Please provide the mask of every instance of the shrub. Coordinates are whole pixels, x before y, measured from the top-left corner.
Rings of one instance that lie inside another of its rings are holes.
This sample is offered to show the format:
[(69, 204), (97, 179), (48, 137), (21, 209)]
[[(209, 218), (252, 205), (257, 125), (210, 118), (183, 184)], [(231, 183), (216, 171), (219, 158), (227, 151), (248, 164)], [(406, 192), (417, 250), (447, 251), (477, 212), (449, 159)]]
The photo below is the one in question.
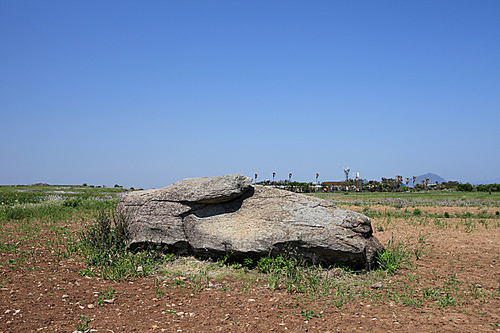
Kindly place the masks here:
[(68, 207), (76, 208), (77, 207), (82, 204), (82, 199), (80, 198), (71, 198), (73, 199), (68, 199), (63, 202), (63, 206)]
[(114, 228), (112, 226), (112, 219), (109, 213), (105, 211), (100, 211), (97, 218), (95, 225), (88, 227), (78, 235), (79, 240), (83, 251), (87, 254), (86, 262), (91, 265), (109, 265), (111, 264), (126, 251), (127, 243), (129, 236), (128, 230), (123, 220), (118, 221)]
[(490, 192), (491, 195), (491, 192), (500, 192), (500, 184), (494, 183), (495, 184), (482, 185), (478, 185), (476, 186), (476, 190), (479, 192)]
[(465, 183), (467, 184), (458, 184), (456, 188), (457, 188), (458, 191), (465, 191), (469, 192), (473, 191), (473, 186), (469, 183)]
[(106, 211), (100, 211), (96, 220), (96, 224), (88, 227), (83, 231), (78, 234), (79, 248), (86, 263), (90, 266), (80, 271), (79, 275), (100, 276), (106, 279), (119, 280), (123, 280), (130, 276), (147, 276), (160, 264), (173, 257), (163, 255), (159, 245), (141, 244), (135, 253), (129, 251), (127, 244), (130, 238), (127, 224), (124, 219), (120, 219), (113, 221), (112, 215)]
[(422, 214), (421, 210), (417, 208), (413, 210), (413, 215), (416, 216), (421, 216)]

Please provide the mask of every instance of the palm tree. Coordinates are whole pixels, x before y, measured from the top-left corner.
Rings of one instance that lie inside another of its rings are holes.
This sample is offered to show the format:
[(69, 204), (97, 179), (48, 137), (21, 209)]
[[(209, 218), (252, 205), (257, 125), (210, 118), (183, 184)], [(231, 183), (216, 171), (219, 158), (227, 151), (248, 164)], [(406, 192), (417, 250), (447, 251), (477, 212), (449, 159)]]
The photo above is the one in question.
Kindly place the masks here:
[(259, 174), (255, 173), (255, 185), (257, 183), (257, 179), (258, 175)]
[(273, 172), (273, 184), (274, 186), (274, 181), (276, 174), (277, 173)]
[(406, 177), (406, 186), (408, 187), (409, 182), (410, 178), (408, 177)]
[(429, 180), (428, 178), (425, 178), (425, 185), (427, 188)]
[(293, 173), (289, 173), (289, 184), (291, 182), (292, 174)]
[(319, 173), (316, 173), (316, 184), (317, 186), (318, 182)]
[(415, 187), (415, 182), (417, 177), (415, 176), (412, 177), (413, 181), (413, 187)]

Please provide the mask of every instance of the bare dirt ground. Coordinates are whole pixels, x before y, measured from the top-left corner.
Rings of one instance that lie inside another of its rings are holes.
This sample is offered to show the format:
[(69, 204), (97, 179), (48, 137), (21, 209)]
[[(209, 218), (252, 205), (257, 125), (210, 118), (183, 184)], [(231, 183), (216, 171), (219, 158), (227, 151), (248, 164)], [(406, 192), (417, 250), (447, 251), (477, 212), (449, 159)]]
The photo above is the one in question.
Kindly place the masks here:
[[(378, 278), (379, 284), (373, 284), (374, 279), (366, 278), (366, 283), (354, 283), (348, 288), (332, 288), (326, 292), (289, 294), (284, 288), (270, 291), (264, 274), (245, 273), (242, 268), (224, 278), (212, 278), (208, 287), (195, 284), (188, 271), (136, 279), (117, 283), (104, 279), (82, 277), (76, 273), (85, 267), (84, 263), (74, 259), (61, 258), (57, 253), (59, 246), (52, 230), (72, 230), (74, 224), (47, 224), (50, 228), (40, 228), (35, 237), (16, 221), (3, 224), (0, 257), (0, 333), (13, 332), (73, 332), (78, 328), (99, 332), (361, 332), (483, 332), (500, 331), (500, 221), (497, 217), (465, 219), (453, 216), (468, 212), (478, 214), (478, 207), (418, 207), (423, 213), (440, 214), (448, 211), (450, 218), (418, 216), (403, 218), (388, 216), (372, 218), (375, 236), (385, 245), (391, 240), (402, 241), (412, 253), (412, 266), (398, 271), (396, 275)], [(398, 210), (387, 206), (370, 206), (371, 211)], [(350, 207), (360, 212), (364, 207)]]

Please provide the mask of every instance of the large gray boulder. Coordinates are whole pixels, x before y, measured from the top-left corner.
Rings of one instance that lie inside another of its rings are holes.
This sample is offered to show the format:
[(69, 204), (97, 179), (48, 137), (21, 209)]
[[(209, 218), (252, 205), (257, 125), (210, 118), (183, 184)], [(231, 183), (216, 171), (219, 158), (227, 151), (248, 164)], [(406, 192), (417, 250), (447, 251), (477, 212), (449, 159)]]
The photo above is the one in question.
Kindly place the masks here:
[(131, 192), (123, 196), (117, 207), (117, 216), (122, 216), (128, 222), (132, 246), (147, 242), (160, 243), (168, 246), (173, 251), (189, 253), (207, 257), (231, 252), (236, 258), (255, 257), (281, 254), (292, 246), (305, 260), (330, 264), (341, 262), (355, 269), (370, 268), (374, 266), (376, 253), (384, 248), (372, 234), (371, 220), (360, 213), (340, 209), (326, 200), (273, 188), (251, 185), (252, 179), (241, 175), (226, 175), (218, 177), (185, 179), (162, 189)]

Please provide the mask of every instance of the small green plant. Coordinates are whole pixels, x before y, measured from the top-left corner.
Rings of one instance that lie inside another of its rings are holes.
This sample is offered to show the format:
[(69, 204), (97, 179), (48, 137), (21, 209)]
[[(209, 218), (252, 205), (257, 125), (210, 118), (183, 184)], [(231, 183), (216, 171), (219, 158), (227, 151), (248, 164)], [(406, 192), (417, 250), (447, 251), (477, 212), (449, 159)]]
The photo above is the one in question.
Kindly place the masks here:
[(449, 277), (449, 281), (443, 281), (443, 284), (447, 286), (459, 285), (463, 283), (462, 282), (458, 280), (456, 280), (456, 274), (453, 275)]
[(92, 320), (87, 317), (89, 316), (80, 315), (80, 322), (77, 324), (76, 329), (78, 331), (83, 332), (87, 330), (91, 321)]
[(420, 216), (422, 215), (422, 211), (419, 209), (417, 208), (413, 210), (413, 215), (416, 216)]
[(270, 270), (273, 263), (273, 258), (267, 257), (261, 257), (257, 263), (257, 268), (260, 272), (264, 273), (268, 273)]
[(421, 249), (414, 249), (414, 253), (415, 257), (416, 260), (420, 260), (421, 256), (425, 254), (424, 250), (420, 248)]
[(198, 279), (195, 278), (195, 284), (197, 289), (199, 290), (210, 287), (210, 280), (209, 271), (207, 267), (205, 267), (200, 269), (200, 272), (198, 276)]
[(96, 276), (91, 267), (85, 267), (85, 268), (78, 271), (77, 274), (77, 275), (82, 276), (94, 277)]
[(158, 277), (155, 281), (155, 297), (158, 298), (162, 297), (163, 295), (163, 293), (161, 289), (160, 288), (160, 280)]
[(98, 304), (99, 306), (103, 306), (104, 304), (104, 300), (111, 299), (113, 299), (113, 294), (117, 293), (116, 292), (112, 287), (108, 287), (108, 290), (106, 291), (101, 291), (98, 293), (102, 296), (99, 296), (98, 300)]
[(254, 262), (252, 258), (246, 257), (248, 258), (245, 258), (243, 262), (243, 266), (248, 269), (252, 269), (254, 266)]
[(445, 218), (450, 218), (450, 216), (448, 212), (445, 212), (444, 215)]
[(334, 267), (338, 268), (346, 272), (352, 272), (352, 270), (349, 266), (342, 262), (337, 261), (334, 263)]
[(473, 284), (468, 286), (469, 290), (471, 291), (474, 298), (477, 299), (482, 295), (482, 292), (478, 289), (476, 285)]
[(441, 294), (437, 291), (436, 291), (431, 287), (427, 287), (427, 288), (423, 290), (423, 293), (424, 297), (433, 300), (434, 300)]
[(244, 293), (249, 291), (250, 289), (250, 284), (248, 281), (243, 287), (238, 290), (243, 293)]
[(175, 279), (174, 281), (174, 285), (182, 286), (185, 282), (184, 280), (180, 279)]
[(454, 297), (451, 296), (447, 293), (445, 297), (441, 298), (439, 301), (439, 303), (441, 307), (454, 306), (456, 305), (456, 301)]
[(313, 310), (307, 310), (305, 311), (301, 311), (300, 314), (304, 316), (307, 321), (308, 319), (308, 321), (315, 317), (319, 318), (323, 315), (321, 313), (315, 314)]
[(413, 306), (420, 307), (421, 303), (421, 301), (417, 300), (419, 299), (404, 297), (401, 298), (401, 303), (406, 305), (409, 306)]
[(418, 276), (416, 274), (414, 275), (410, 273), (406, 273), (407, 278), (408, 276), (409, 281), (414, 281), (418, 280)]
[(220, 266), (218, 267), (222, 267), (228, 264), (230, 260), (229, 260), (233, 253), (233, 251), (229, 251), (224, 254), (224, 256), (220, 257), (217, 260), (217, 264)]

